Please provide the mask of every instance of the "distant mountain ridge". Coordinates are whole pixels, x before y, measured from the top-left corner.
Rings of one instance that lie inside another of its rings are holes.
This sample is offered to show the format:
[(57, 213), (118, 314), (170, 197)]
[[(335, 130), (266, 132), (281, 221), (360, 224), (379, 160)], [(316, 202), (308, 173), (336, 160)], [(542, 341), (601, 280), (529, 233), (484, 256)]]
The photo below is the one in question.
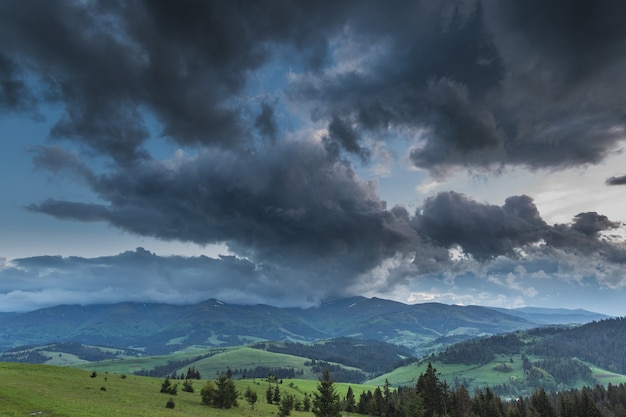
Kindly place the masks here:
[(511, 309), (490, 307), (494, 310), (502, 313), (511, 315), (525, 319), (529, 321), (541, 324), (584, 324), (593, 321), (598, 321), (610, 318), (610, 316), (581, 309), (547, 308), (533, 307), (527, 307)]
[(211, 299), (194, 305), (182, 306), (163, 304), (123, 303), (108, 305), (63, 305), (0, 317), (0, 351), (20, 346), (69, 341), (125, 348), (129, 347), (142, 348), (148, 353), (166, 353), (192, 346), (233, 346), (267, 340), (284, 340), (307, 342), (344, 336), (375, 339), (406, 346), (419, 353), (420, 348), (442, 337), (457, 336), (471, 337), (495, 334), (534, 327), (538, 324), (513, 314), (477, 306), (459, 306), (431, 303), (410, 305), (378, 298), (353, 297), (328, 302), (314, 308), (280, 308), (267, 305), (234, 305)]

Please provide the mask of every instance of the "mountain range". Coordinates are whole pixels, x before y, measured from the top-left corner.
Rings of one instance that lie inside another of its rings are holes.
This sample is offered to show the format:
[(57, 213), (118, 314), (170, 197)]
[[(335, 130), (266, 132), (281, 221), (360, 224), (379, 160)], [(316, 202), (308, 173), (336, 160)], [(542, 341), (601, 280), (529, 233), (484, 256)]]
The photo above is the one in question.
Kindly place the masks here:
[(578, 310), (508, 310), (474, 306), (462, 306), (428, 303), (411, 305), (378, 298), (353, 297), (329, 302), (313, 308), (280, 308), (267, 305), (234, 305), (211, 299), (197, 304), (184, 306), (163, 304), (123, 303), (107, 305), (61, 305), (23, 313), (0, 315), (0, 350), (6, 350), (20, 346), (68, 341), (109, 346), (142, 348), (146, 353), (159, 354), (176, 351), (192, 346), (232, 346), (267, 340), (307, 342), (344, 336), (375, 339), (409, 347), (418, 355), (428, 351), (429, 347), (441, 340), (449, 339), (453, 341), (535, 327), (546, 323), (551, 315), (555, 318), (554, 323), (579, 323), (607, 318), (600, 314)]

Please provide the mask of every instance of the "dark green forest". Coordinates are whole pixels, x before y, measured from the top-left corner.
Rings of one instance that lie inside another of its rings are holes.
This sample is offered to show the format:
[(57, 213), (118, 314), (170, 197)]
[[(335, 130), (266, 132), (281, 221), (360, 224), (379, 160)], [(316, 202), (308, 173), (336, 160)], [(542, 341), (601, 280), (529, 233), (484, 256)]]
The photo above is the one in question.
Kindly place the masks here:
[(425, 372), (421, 374), (415, 387), (400, 387), (396, 390), (392, 390), (388, 383), (371, 391), (362, 392), (357, 399), (349, 398), (351, 390), (343, 400), (343, 410), (365, 415), (392, 417), (408, 417), (412, 416), (429, 417), (615, 417), (626, 416), (626, 384), (604, 386), (600, 385), (555, 393), (549, 393), (543, 388), (537, 388), (529, 397), (509, 398), (503, 399), (489, 388), (478, 390), (471, 395), (462, 384), (458, 389), (451, 389), (445, 381), (441, 381), (436, 369), (429, 363)]
[[(546, 390), (558, 390), (573, 384), (577, 381), (582, 381), (593, 386), (596, 382), (587, 363), (591, 363), (609, 371), (619, 373), (626, 373), (626, 355), (624, 355), (624, 342), (626, 338), (626, 318), (614, 318), (591, 323), (577, 327), (546, 327), (457, 343), (436, 355), (431, 355), (431, 359), (447, 364), (484, 365), (494, 360), (498, 355), (505, 356), (512, 355), (521, 355), (526, 385), (533, 387), (543, 386)], [(501, 395), (516, 391), (505, 384), (490, 388)], [(498, 371), (505, 372), (508, 365), (506, 360), (499, 365)]]
[(252, 346), (273, 352), (293, 355), (307, 358), (318, 361), (333, 362), (360, 369), (371, 377), (379, 375), (416, 360), (408, 348), (372, 339), (360, 339), (345, 337), (341, 337), (318, 343), (308, 344), (285, 342), (280, 344), (272, 343), (261, 343)]

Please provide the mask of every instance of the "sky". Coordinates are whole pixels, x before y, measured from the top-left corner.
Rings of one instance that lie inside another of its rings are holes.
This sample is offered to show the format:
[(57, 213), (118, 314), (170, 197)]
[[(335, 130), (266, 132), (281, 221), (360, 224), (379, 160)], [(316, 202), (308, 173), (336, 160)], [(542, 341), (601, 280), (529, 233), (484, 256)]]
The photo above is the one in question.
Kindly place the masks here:
[(617, 316), (626, 316), (626, 154), (626, 48), (625, 3), (621, 1), (541, 0), (293, 1), (12, 0), (0, 4), (0, 311), (26, 311), (61, 304), (140, 302), (195, 303), (212, 297), (229, 303), (311, 307), (333, 298), (353, 296), (380, 297), (408, 303), (431, 302), (513, 308), (527, 306), (581, 308)]

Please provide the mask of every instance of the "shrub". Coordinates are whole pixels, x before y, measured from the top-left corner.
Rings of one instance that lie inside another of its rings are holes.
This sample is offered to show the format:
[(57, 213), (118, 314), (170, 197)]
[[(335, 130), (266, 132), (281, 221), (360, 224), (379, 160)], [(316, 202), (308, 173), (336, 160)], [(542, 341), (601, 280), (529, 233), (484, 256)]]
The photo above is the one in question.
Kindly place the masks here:
[(192, 381), (186, 380), (183, 383), (183, 385), (182, 390), (186, 392), (194, 393), (194, 390)]
[(166, 408), (173, 409), (175, 408), (175, 403), (173, 399), (173, 398), (170, 397), (166, 404)]
[(178, 384), (171, 384), (169, 377), (166, 377), (163, 383), (162, 383), (160, 392), (163, 393), (167, 393), (173, 395), (177, 395), (177, 388)]

